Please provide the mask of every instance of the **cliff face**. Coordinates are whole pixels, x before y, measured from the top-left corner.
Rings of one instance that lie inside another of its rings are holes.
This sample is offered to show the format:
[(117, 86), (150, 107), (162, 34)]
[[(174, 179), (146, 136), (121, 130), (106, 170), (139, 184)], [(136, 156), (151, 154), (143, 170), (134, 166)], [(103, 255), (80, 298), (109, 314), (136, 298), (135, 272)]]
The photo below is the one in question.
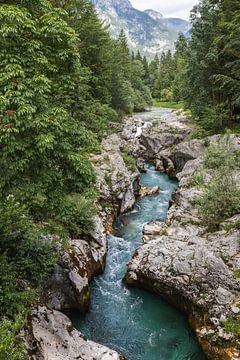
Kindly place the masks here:
[(140, 11), (134, 8), (128, 0), (121, 1), (119, 0), (92, 0), (101, 19), (108, 25), (110, 25), (110, 33), (116, 39), (122, 29), (124, 30), (128, 38), (130, 48), (134, 51), (140, 50), (140, 52), (150, 58), (154, 57), (155, 54), (160, 54), (164, 51), (170, 50), (174, 51), (174, 43), (177, 39), (179, 31), (187, 35), (191, 25), (187, 21), (180, 19), (168, 18), (164, 18), (162, 14), (156, 11), (149, 9), (145, 11)]

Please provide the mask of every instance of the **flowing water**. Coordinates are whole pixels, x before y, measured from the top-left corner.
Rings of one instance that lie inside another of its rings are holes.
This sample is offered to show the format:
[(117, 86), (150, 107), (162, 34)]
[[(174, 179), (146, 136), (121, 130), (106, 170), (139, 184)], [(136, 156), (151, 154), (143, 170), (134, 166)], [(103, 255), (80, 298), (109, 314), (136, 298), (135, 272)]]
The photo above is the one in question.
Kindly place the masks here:
[[(141, 183), (150, 186), (158, 185), (161, 190), (159, 194), (138, 199), (132, 212), (118, 217), (115, 225), (114, 236), (109, 236), (109, 249), (105, 273), (94, 279), (91, 285), (91, 309), (85, 316), (74, 316), (74, 325), (85, 335), (90, 339), (107, 346), (120, 352), (130, 360), (206, 360), (184, 315), (155, 295), (140, 289), (125, 287), (122, 281), (127, 268), (127, 264), (130, 260), (134, 252), (142, 243), (142, 230), (144, 223), (157, 219), (164, 221), (166, 218), (170, 200), (173, 192), (177, 186), (177, 182), (170, 180), (166, 174), (160, 174), (150, 165), (146, 165), (147, 172), (141, 175)], [(155, 114), (143, 114), (147, 120)], [(159, 117), (159, 112), (155, 111)]]

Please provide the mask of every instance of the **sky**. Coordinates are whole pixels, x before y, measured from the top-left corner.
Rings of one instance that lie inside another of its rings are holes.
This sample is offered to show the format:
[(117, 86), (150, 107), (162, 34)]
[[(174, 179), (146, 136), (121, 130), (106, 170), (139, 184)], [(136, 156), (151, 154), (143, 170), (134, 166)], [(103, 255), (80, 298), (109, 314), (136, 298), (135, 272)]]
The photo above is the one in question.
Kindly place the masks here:
[(194, 5), (198, 4), (198, 0), (143, 0), (130, 0), (133, 6), (138, 9), (141, 10), (152, 9), (156, 10), (160, 12), (165, 16), (163, 17), (175, 17), (184, 19), (188, 20), (189, 19), (190, 11)]

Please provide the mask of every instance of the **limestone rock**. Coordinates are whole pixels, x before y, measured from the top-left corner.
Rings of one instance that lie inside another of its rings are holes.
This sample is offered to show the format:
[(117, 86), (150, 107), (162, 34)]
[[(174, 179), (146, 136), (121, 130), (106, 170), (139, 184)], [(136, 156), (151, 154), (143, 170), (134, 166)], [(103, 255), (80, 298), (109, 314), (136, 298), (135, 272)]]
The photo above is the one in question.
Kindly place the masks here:
[(139, 194), (142, 197), (146, 196), (153, 195), (159, 192), (160, 190), (159, 186), (149, 187), (143, 185), (140, 187)]
[(104, 346), (98, 344), (92, 341), (87, 340), (81, 333), (74, 328), (71, 322), (66, 315), (54, 310), (50, 310), (45, 307), (38, 307), (31, 316), (31, 335), (32, 341), (29, 345), (32, 351), (32, 360), (73, 360), (77, 359), (88, 360), (124, 360), (124, 357), (112, 350)]

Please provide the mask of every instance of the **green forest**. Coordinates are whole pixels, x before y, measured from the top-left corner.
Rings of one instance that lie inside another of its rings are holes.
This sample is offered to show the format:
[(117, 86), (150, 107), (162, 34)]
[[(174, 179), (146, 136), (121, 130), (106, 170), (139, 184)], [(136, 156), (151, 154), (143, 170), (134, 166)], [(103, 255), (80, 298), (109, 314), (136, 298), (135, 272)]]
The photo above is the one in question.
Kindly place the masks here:
[(97, 17), (92, 4), (86, 0), (6, 0), (1, 3), (0, 10), (0, 199), (0, 359), (19, 360), (29, 359), (18, 333), (27, 319), (27, 314), (33, 303), (37, 302), (40, 289), (58, 258), (58, 254), (53, 250), (55, 242), (61, 238), (64, 244), (69, 238), (80, 237), (87, 238), (92, 229), (97, 195), (95, 187), (95, 176), (89, 155), (101, 151), (101, 141), (109, 132), (109, 123), (118, 123), (125, 115), (144, 110), (152, 105), (153, 98), (163, 102), (176, 103), (191, 111), (195, 137), (202, 137), (219, 132), (224, 132), (226, 128), (239, 129), (240, 101), (240, 0), (201, 0), (191, 13), (191, 36), (187, 39), (180, 33), (174, 55), (170, 51), (149, 63), (147, 58), (130, 52), (124, 32), (120, 32), (118, 40), (111, 39), (108, 30)]
[(190, 109), (195, 127), (195, 137), (201, 137), (223, 131), (227, 128), (232, 128), (239, 132), (240, 96), (240, 2), (236, 0), (203, 0), (191, 11), (191, 24), (190, 39), (186, 39), (181, 33), (175, 45), (176, 49), (174, 55), (169, 52), (163, 53), (160, 59), (156, 58), (150, 65), (154, 81), (151, 87), (155, 98), (170, 104), (180, 102), (180, 106)]

